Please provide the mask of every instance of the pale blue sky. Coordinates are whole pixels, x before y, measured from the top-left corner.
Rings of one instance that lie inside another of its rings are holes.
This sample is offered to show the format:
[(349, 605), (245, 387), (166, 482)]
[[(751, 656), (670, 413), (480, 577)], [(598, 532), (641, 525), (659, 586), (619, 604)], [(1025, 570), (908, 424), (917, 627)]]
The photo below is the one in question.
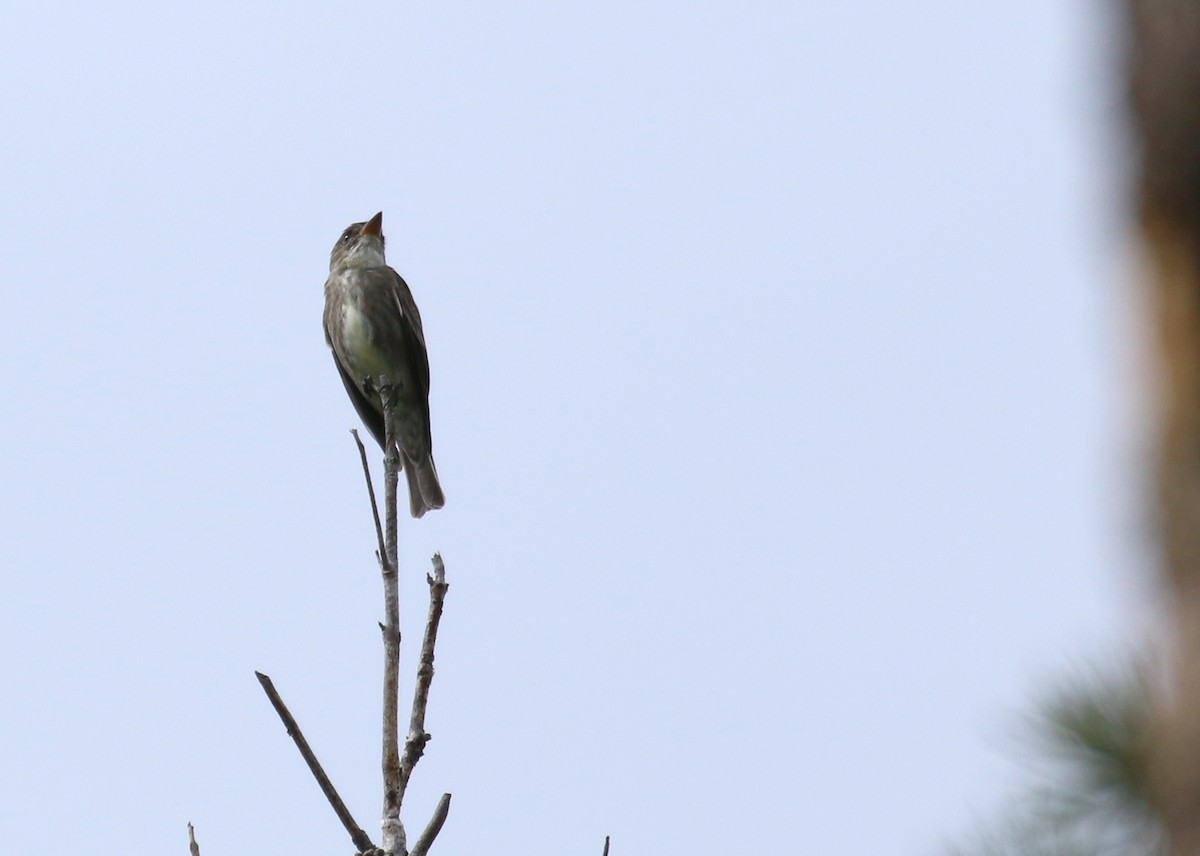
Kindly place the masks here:
[(0, 850), (24, 854), (67, 843), (99, 854), (186, 853), (185, 822), (196, 823), (205, 856), (272, 852), (349, 853), (350, 847), (252, 677), (256, 668), (273, 676), (361, 824), (377, 833), (380, 587), (361, 476), (347, 428), (358, 424), (320, 335), (328, 251), (345, 225), (384, 209), (390, 261), (410, 282), (425, 319), (433, 377), (433, 433), (447, 508), (400, 528), (407, 632), (418, 635), (428, 555), (443, 551), (451, 584), (428, 725), (434, 736), (408, 797), (408, 824), (419, 829), (444, 789), (455, 801), (436, 853), (598, 854), (607, 832), (615, 854), (925, 854), (993, 810), (1021, 779), (1003, 751), (1030, 694), (1063, 667), (1134, 639), (1141, 610), (1133, 306), (1125, 278), (1112, 39), (1098, 3), (342, 3), (13, 4), (0, 63), (0, 255), (9, 274), (0, 356), (11, 384), (0, 413), (5, 505), (0, 576)]

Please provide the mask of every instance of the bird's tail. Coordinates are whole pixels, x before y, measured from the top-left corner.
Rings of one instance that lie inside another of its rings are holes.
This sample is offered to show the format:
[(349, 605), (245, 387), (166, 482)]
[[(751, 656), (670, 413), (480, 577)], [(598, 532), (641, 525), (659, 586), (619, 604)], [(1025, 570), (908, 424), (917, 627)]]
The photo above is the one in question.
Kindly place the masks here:
[(411, 515), (415, 518), (421, 518), (427, 510), (438, 509), (444, 507), (444, 497), (433, 460), (431, 455), (423, 461), (416, 461), (405, 456), (403, 464), (409, 490)]

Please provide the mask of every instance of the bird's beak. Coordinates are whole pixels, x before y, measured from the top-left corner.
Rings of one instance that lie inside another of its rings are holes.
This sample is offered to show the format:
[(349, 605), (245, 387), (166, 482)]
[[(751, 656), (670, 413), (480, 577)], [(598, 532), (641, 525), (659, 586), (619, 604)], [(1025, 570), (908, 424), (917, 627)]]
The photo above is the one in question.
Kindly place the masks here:
[(370, 235), (377, 236), (381, 234), (383, 214), (381, 210), (368, 221), (364, 225), (361, 230), (361, 235)]

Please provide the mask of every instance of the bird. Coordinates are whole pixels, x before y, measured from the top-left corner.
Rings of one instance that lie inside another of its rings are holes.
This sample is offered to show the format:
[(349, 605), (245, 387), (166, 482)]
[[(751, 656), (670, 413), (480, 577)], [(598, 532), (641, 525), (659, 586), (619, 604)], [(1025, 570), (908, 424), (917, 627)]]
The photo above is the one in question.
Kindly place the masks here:
[(421, 518), (426, 511), (444, 507), (444, 496), (433, 459), (429, 407), (430, 370), (421, 318), (408, 284), (386, 261), (382, 210), (367, 221), (350, 224), (341, 234), (330, 253), (330, 271), (325, 284), (324, 334), (343, 384), (361, 420), (386, 453), (386, 443), (382, 401), (377, 386), (379, 377), (386, 376), (393, 389), (395, 431), (402, 470), (406, 475), (412, 517)]

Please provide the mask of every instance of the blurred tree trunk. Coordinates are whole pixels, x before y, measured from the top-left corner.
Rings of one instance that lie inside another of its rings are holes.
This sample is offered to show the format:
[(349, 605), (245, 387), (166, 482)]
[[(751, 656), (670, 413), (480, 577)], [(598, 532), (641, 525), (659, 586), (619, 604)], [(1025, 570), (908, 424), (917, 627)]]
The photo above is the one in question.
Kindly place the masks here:
[(1136, 198), (1137, 225), (1150, 264), (1146, 287), (1151, 288), (1160, 355), (1157, 478), (1163, 573), (1171, 617), (1168, 685), (1158, 709), (1154, 734), (1155, 799), (1167, 827), (1174, 856), (1200, 856), (1200, 0), (1127, 0), (1131, 36), (1127, 61), (1138, 159)]

